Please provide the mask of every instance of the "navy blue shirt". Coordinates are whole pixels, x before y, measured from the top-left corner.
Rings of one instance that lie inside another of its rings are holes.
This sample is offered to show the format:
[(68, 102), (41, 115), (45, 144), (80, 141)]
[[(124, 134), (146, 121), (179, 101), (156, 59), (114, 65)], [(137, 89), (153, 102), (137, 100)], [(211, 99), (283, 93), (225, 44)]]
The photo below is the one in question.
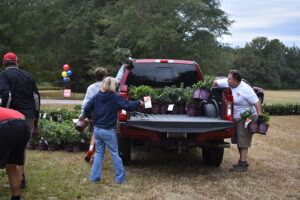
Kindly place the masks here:
[(99, 128), (110, 129), (114, 129), (116, 128), (116, 124), (118, 112), (122, 109), (129, 111), (135, 111), (140, 103), (140, 101), (139, 100), (133, 101), (129, 101), (121, 96), (115, 93), (111, 92), (104, 92), (99, 91), (86, 105), (84, 108), (84, 116), (90, 118), (91, 116), (91, 112), (94, 111), (94, 126), (98, 127)]

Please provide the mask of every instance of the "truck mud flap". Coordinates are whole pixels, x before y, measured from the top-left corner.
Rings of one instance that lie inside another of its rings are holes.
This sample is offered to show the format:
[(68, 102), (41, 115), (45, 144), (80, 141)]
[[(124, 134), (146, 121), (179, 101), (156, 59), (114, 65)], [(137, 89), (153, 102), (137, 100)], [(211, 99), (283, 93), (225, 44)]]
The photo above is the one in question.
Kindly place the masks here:
[(200, 133), (219, 130), (226, 129), (230, 128), (236, 125), (235, 122), (223, 120), (217, 118), (197, 117), (190, 117), (186, 115), (150, 114), (138, 114), (134, 113), (136, 114), (131, 115), (128, 121), (127, 126), (133, 127), (161, 132), (187, 133)]

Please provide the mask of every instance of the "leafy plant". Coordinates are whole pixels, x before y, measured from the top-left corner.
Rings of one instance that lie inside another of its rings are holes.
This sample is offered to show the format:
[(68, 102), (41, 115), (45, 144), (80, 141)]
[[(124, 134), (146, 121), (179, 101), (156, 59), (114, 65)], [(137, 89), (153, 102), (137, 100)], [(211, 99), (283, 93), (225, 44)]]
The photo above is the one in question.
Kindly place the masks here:
[(142, 98), (146, 96), (150, 96), (150, 95), (153, 91), (153, 89), (149, 86), (142, 85), (136, 88), (131, 88), (132, 91), (133, 89), (132, 94), (133, 94), (132, 97), (133, 99), (142, 100), (144, 99)]
[(263, 112), (266, 112), (270, 114), (271, 115), (299, 115), (300, 113), (300, 105), (298, 104), (274, 104), (266, 105), (268, 104), (264, 104), (262, 105), (263, 109)]
[(252, 119), (253, 115), (253, 113), (249, 110), (247, 110), (242, 113), (240, 113), (240, 114), (242, 121), (244, 121), (245, 122), (247, 118)]
[(185, 105), (186, 103), (186, 101), (184, 97), (185, 88), (184, 87), (184, 83), (182, 83), (181, 82), (180, 87), (178, 87), (176, 92), (177, 94), (176, 100), (176, 104), (181, 105)]
[(196, 83), (192, 85), (194, 86), (191, 86), (195, 89), (200, 89), (204, 87), (204, 82), (200, 80)]
[(194, 89), (190, 88), (186, 88), (184, 92), (184, 101), (185, 101), (187, 106), (196, 106), (200, 103), (196, 101), (193, 97), (194, 93)]
[(161, 98), (162, 94), (163, 91), (160, 89), (153, 89), (153, 90), (150, 94), (152, 104), (161, 104), (163, 99)]
[(263, 117), (263, 122), (267, 124), (269, 124), (270, 117), (269, 113), (265, 113), (261, 116)]
[(92, 136), (93, 133), (88, 131), (88, 128), (84, 129), (84, 131), (80, 133), (80, 142), (83, 143), (90, 142), (90, 140)]
[(201, 80), (194, 84), (193, 83), (193, 88), (198, 89), (202, 89), (200, 88), (209, 90), (211, 89), (213, 85), (213, 80), (214, 82), (215, 78), (214, 76), (206, 75), (204, 77), (204, 81), (201, 81)]
[(77, 131), (75, 129), (71, 122), (67, 122), (69, 123), (63, 123), (62, 122), (61, 127), (63, 130), (61, 133), (61, 137), (63, 140), (65, 144), (71, 144), (80, 143), (80, 133)]
[(162, 100), (167, 104), (177, 103), (178, 101), (178, 90), (176, 86), (174, 85), (170, 86), (166, 86), (163, 90), (162, 96)]
[(4, 169), (0, 169), (0, 179), (4, 177), (6, 174), (6, 170)]
[(204, 88), (210, 90), (211, 89), (213, 85), (213, 81), (215, 80), (215, 76), (205, 75), (204, 78)]
[(49, 120), (43, 120), (40, 122), (41, 126), (40, 128), (41, 134), (41, 141), (40, 143), (44, 142), (47, 144), (61, 144), (61, 140), (60, 136), (61, 132), (60, 130), (62, 125), (61, 123), (57, 123), (53, 121)]

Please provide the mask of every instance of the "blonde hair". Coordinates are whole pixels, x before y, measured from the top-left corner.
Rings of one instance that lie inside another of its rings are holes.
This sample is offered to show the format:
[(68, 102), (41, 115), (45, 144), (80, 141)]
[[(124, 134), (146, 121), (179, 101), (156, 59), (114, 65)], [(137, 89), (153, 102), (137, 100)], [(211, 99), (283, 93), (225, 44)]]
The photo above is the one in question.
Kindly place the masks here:
[(103, 81), (100, 86), (100, 91), (103, 92), (108, 92), (106, 91), (114, 92), (115, 94), (118, 83), (116, 79), (112, 77), (106, 77)]

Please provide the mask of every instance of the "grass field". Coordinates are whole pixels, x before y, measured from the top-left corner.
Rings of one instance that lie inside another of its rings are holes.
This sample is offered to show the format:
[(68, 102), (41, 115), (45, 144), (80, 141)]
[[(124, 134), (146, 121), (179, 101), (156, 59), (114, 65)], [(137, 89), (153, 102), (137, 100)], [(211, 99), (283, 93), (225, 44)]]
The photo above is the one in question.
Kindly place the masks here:
[(75, 105), (77, 104), (41, 104), (41, 108), (44, 109), (64, 109), (62, 108), (69, 110), (73, 110)]
[(265, 95), (264, 103), (269, 104), (282, 103), (280, 104), (291, 103), (296, 103), (300, 104), (300, 90), (277, 90), (279, 91), (271, 90), (266, 90), (264, 91)]
[[(226, 199), (300, 199), (300, 116), (272, 116), (267, 136), (255, 135), (253, 141), (248, 160), (250, 165), (249, 170), (243, 173), (232, 173), (227, 170), (238, 160), (238, 153), (235, 146), (225, 150), (223, 162), (219, 168), (213, 168), (205, 166), (202, 160), (201, 151), (196, 149), (181, 154), (162, 152), (156, 149), (149, 152), (140, 149), (132, 151), (133, 164), (125, 169), (128, 180), (122, 184), (114, 184), (114, 172), (110, 155), (107, 150), (102, 171), (104, 180), (96, 184), (88, 182), (91, 166), (83, 161), (84, 153), (48, 152), (28, 151), (28, 159), (26, 172), (28, 187), (22, 191), (24, 200), (74, 200), (79, 199), (90, 200), (94, 199), (157, 200), (171, 200)], [(0, 200), (7, 200), (10, 196), (10, 191), (0, 187)], [(0, 178), (0, 185), (7, 183), (7, 176)]]

